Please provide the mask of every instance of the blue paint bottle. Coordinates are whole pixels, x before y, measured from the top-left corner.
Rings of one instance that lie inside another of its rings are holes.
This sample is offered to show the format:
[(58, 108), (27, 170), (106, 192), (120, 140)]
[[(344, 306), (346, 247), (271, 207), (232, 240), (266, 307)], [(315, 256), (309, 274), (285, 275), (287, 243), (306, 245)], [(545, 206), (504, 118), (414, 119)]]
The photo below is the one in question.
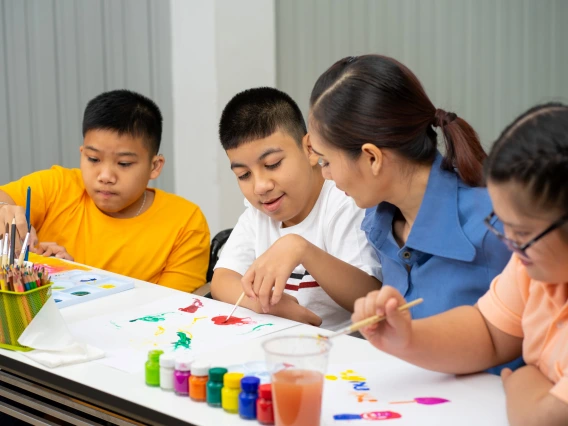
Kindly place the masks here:
[(258, 396), (258, 388), (260, 383), (260, 379), (256, 377), (252, 376), (246, 376), (241, 381), (241, 391), (239, 395), (239, 414), (241, 418), (246, 419), (256, 419), (256, 404)]

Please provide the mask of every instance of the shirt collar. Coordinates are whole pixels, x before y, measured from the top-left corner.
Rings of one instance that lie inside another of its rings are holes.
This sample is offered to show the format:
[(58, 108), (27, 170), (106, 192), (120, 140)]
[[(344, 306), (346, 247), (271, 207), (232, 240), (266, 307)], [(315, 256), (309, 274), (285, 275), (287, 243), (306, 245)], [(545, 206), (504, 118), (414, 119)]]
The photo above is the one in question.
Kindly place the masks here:
[[(476, 250), (463, 231), (458, 214), (458, 197), (459, 177), (454, 173), (441, 169), (442, 155), (438, 152), (431, 169), (425, 194), (415, 222), (411, 230), (406, 246), (425, 253), (461, 261), (472, 261), (476, 255)], [(384, 201), (375, 208), (368, 209), (361, 228), (367, 231), (376, 248), (380, 247), (392, 230), (392, 221), (396, 210), (395, 206)]]

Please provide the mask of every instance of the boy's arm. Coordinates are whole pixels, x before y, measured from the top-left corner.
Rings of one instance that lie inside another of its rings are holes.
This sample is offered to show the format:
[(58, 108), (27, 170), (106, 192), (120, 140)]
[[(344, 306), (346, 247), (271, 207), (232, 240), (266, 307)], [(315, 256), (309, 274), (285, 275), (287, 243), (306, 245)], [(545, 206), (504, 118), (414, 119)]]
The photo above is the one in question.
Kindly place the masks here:
[(352, 312), (355, 300), (380, 287), (380, 283), (377, 279), (356, 267), (349, 264), (333, 256), (296, 234), (289, 234), (277, 240), (263, 255), (255, 261), (243, 278), (244, 285), (247, 295), (253, 296), (258, 293), (258, 301), (265, 312), (271, 311), (281, 300), (288, 277), (297, 265), (302, 264), (304, 267), (333, 300), (345, 309)]
[(509, 421), (512, 426), (538, 426), (542, 425), (557, 426), (568, 424), (568, 394), (564, 393), (566, 400), (561, 400), (550, 392), (556, 386), (534, 366), (528, 365), (513, 372), (505, 370), (501, 373), (507, 398), (507, 409)]
[(206, 275), (209, 263), (210, 249), (210, 234), (205, 218), (200, 210), (196, 210), (188, 223), (191, 229), (183, 231), (182, 237), (177, 240), (166, 262), (166, 266), (157, 283), (164, 286), (187, 292), (192, 292), (206, 283)]
[[(223, 301), (232, 304), (236, 303), (242, 292), (241, 280), (242, 276), (237, 272), (223, 268), (216, 268), (211, 283), (211, 291), (214, 299)], [(269, 313), (273, 315), (304, 323), (319, 326), (322, 322), (321, 318), (306, 308), (298, 304), (298, 301), (292, 296), (285, 294), (280, 303), (276, 306), (271, 308)], [(244, 298), (239, 305), (258, 313), (263, 313), (262, 309), (259, 303), (248, 298)]]

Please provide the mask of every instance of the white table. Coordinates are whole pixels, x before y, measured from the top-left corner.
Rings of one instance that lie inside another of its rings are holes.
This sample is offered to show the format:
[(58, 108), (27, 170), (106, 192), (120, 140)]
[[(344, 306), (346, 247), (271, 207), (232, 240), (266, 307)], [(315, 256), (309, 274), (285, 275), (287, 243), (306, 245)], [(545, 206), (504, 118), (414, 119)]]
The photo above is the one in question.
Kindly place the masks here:
[[(225, 412), (158, 389), (145, 386), (143, 373), (131, 374), (94, 362), (52, 369), (48, 369), (30, 360), (20, 353), (6, 350), (0, 350), (0, 388), (0, 397), (6, 383), (10, 387), (28, 390), (27, 398), (33, 393), (55, 400), (72, 396), (78, 401), (67, 399), (66, 406), (71, 401), (80, 411), (106, 418), (105, 410), (124, 416), (122, 420), (109, 413), (106, 419), (116, 424), (137, 424), (133, 420), (146, 424), (187, 425), (249, 425), (258, 423), (239, 419), (238, 415), (232, 415)], [(172, 296), (173, 290), (137, 280), (135, 289), (78, 305), (62, 309), (62, 314), (68, 323), (79, 321), (95, 315), (114, 313)], [(491, 403), (485, 404), (487, 412), (480, 412), (478, 418), (464, 418), (460, 424), (507, 425), (503, 391), (499, 377), (483, 374), (460, 378), (447, 377), (451, 381), (462, 381), (472, 387), (472, 404), (480, 398)], [(381, 361), (386, 369), (401, 366), (414, 374), (431, 374), (378, 351), (365, 340), (344, 336), (336, 339), (330, 357), (330, 364)], [(229, 365), (264, 359), (260, 341), (265, 338), (231, 346), (208, 355), (207, 359), (214, 365)], [(319, 330), (314, 327), (299, 324), (278, 334), (315, 335)], [(422, 424), (453, 424), (441, 419), (426, 419)], [(98, 424), (89, 421), (78, 424)], [(48, 411), (40, 405), (40, 411)]]

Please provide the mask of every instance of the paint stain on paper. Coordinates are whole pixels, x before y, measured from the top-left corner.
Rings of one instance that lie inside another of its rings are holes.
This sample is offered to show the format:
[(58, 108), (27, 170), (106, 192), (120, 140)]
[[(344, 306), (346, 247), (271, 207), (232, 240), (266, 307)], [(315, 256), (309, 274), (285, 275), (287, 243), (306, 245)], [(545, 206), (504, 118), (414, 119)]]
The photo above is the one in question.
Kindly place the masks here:
[(359, 403), (366, 402), (377, 402), (377, 398), (376, 400), (373, 396), (366, 392), (354, 392), (354, 394), (357, 398), (357, 400)]
[(122, 328), (120, 327), (122, 326), (120, 326), (113, 321), (110, 321), (110, 323), (118, 329)]
[(252, 333), (259, 330), (263, 327), (269, 327), (275, 325), (271, 323), (267, 323), (265, 324), (261, 324), (257, 326), (256, 326), (249, 331), (245, 333), (240, 334), (240, 335), (244, 335)]
[(390, 402), (390, 404), (399, 404), (416, 403), (424, 405), (435, 405), (450, 402), (449, 400), (443, 398), (433, 397), (417, 397), (412, 400), (406, 401), (402, 401)]
[(154, 335), (157, 336), (162, 334), (166, 331), (165, 330), (162, 326), (158, 326), (158, 328)]
[(338, 377), (334, 375), (327, 375), (326, 374), (325, 379), (329, 380), (334, 381), (338, 380)]
[(261, 324), (257, 326), (254, 327), (251, 331), (253, 332), (259, 330), (263, 327), (269, 327), (275, 325), (271, 323), (267, 323), (265, 324)]
[(203, 317), (196, 317), (194, 318), (192, 323), (190, 324), (193, 325), (198, 321), (204, 319), (208, 318), (205, 316)]
[(362, 382), (366, 381), (366, 378), (361, 376), (357, 375), (354, 370), (346, 370), (340, 373), (341, 379), (347, 381)]
[(233, 316), (226, 322), (227, 315), (222, 315), (211, 318), (211, 320), (215, 325), (226, 326), (231, 325), (235, 325), (240, 326), (250, 324), (256, 324), (250, 317), (242, 318), (237, 317)]
[(338, 421), (347, 420), (345, 421), (354, 420), (371, 420), (375, 421), (380, 420), (387, 420), (401, 418), (402, 416), (398, 413), (390, 411), (376, 411), (360, 414), (337, 414), (333, 416), (334, 420)]
[(194, 298), (192, 304), (184, 308), (179, 308), (179, 310), (188, 313), (195, 313), (199, 308), (203, 307), (203, 303), (198, 299)]
[(191, 344), (191, 339), (189, 335), (184, 332), (179, 331), (181, 332), (177, 332), (178, 337), (178, 341), (173, 343), (174, 345), (174, 350), (176, 350), (180, 348), (189, 349)]
[(172, 312), (168, 312), (166, 313), (151, 315), (142, 317), (131, 320), (129, 322), (143, 321), (146, 322), (156, 322), (165, 321), (164, 315), (168, 314)]

